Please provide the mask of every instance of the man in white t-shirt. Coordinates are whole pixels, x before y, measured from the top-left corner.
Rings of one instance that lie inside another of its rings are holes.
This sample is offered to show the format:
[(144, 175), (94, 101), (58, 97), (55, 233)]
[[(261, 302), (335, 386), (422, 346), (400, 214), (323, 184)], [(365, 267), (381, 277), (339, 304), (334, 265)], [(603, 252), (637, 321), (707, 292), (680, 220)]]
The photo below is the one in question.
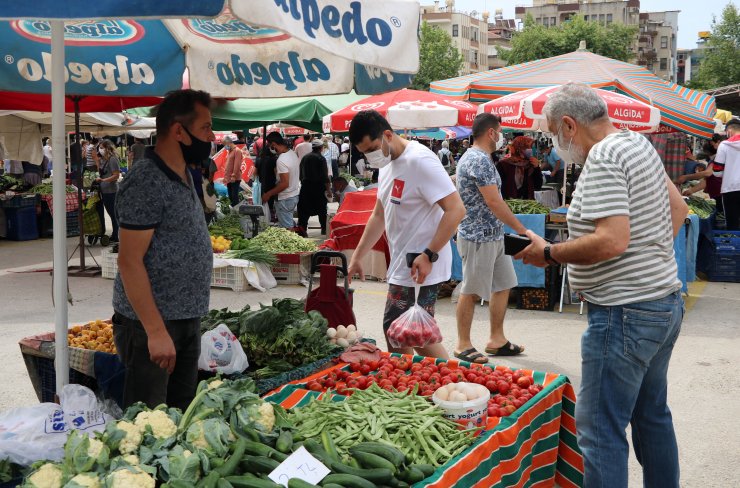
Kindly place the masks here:
[(295, 152), (297, 156), (299, 161), (306, 155), (312, 152), (311, 141), (311, 137), (308, 133), (302, 136), (302, 142), (301, 142), (295, 146)]
[(281, 135), (275, 131), (267, 135), (266, 141), (269, 145), (278, 155), (276, 168), (278, 182), (276, 186), (262, 195), (262, 201), (268, 201), (277, 194), (278, 200), (276, 207), (276, 211), (280, 227), (287, 228), (295, 228), (294, 214), (299, 200), (300, 186), (299, 174), (300, 168), (300, 161), (298, 157)]
[[(352, 121), (349, 129), (350, 141), (364, 154), (370, 168), (380, 168), (377, 202), (362, 237), (350, 261), (349, 276), (359, 275), (364, 281), (362, 261), (366, 254), (385, 232), (389, 243), (391, 258), (387, 274), (389, 289), (383, 324), (386, 332), (394, 320), (414, 305), (415, 301), (433, 316), (438, 284), (450, 279), (452, 257), (449, 243), (465, 213), (465, 208), (449, 176), (433, 152), (417, 142), (410, 142), (398, 136), (386, 120), (376, 111), (360, 111)], [(415, 349), (418, 354), (430, 357), (448, 358), (447, 353), (441, 343)], [(388, 351), (414, 354), (412, 348), (395, 348), (388, 344)], [(407, 254), (418, 254), (410, 269), (407, 263)], [(415, 298), (415, 284), (420, 286), (419, 296)]]
[(720, 143), (717, 149), (717, 153), (715, 159), (715, 165), (720, 164), (724, 165), (724, 172), (722, 182), (721, 191), (725, 214), (727, 230), (735, 231), (740, 230), (740, 119), (730, 119), (725, 128), (728, 139)]

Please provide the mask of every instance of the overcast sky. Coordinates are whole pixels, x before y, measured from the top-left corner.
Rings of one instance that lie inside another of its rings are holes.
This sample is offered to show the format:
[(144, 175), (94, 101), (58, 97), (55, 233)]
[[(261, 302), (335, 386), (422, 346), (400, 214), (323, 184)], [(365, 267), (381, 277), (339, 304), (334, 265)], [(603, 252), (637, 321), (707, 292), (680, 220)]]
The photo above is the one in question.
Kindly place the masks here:
[[(697, 32), (710, 29), (713, 16), (721, 17), (722, 10), (729, 0), (641, 0), (641, 11), (653, 11), (680, 10), (679, 19), (678, 48), (692, 48), (696, 47)], [(519, 5), (532, 5), (532, 0), (455, 0), (455, 10), (466, 11), (489, 11), (492, 17), (496, 9), (503, 8), (504, 18), (514, 18), (514, 6)], [(421, 0), (422, 5), (432, 4), (432, 0)], [(439, 3), (444, 6), (444, 0)]]

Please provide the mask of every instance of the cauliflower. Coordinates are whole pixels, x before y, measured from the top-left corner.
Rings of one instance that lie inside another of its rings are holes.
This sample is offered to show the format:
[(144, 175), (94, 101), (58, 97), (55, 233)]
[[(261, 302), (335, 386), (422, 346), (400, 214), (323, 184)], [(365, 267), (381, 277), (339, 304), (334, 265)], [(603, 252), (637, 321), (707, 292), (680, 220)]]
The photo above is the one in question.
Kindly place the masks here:
[(100, 488), (101, 484), (99, 479), (97, 475), (93, 473), (82, 473), (75, 476), (66, 484), (65, 484), (64, 488)]
[(155, 479), (151, 476), (139, 468), (121, 468), (110, 473), (106, 479), (106, 486), (109, 488), (155, 488)]
[(208, 390), (212, 390), (217, 388), (221, 386), (224, 382), (221, 380), (214, 380), (209, 383), (207, 388)]
[(91, 458), (98, 458), (103, 451), (105, 446), (100, 440), (94, 438), (90, 438), (89, 445), (87, 452)]
[(30, 488), (62, 488), (63, 473), (59, 465), (50, 463), (46, 463), (39, 468), (32, 474), (27, 479), (23, 486)]
[(258, 408), (259, 417), (254, 419), (254, 421), (258, 428), (259, 428), (265, 432), (271, 432), (274, 426), (275, 420), (275, 415), (274, 410), (272, 404), (268, 402), (263, 402)]
[(175, 435), (177, 431), (177, 426), (167, 414), (165, 411), (159, 410), (154, 410), (152, 411), (142, 411), (135, 418), (134, 423), (139, 429), (143, 433), (148, 425), (151, 427), (152, 433), (157, 439), (166, 439)]
[(140, 461), (138, 456), (134, 454), (129, 454), (121, 457), (122, 460), (132, 466), (136, 466), (138, 465)]
[(138, 449), (142, 441), (142, 431), (135, 425), (126, 421), (120, 421), (116, 424), (116, 428), (125, 432), (126, 436), (121, 441), (119, 447), (119, 451), (123, 454), (136, 452)]
[(209, 457), (217, 457), (222, 458), (228, 453), (231, 442), (235, 439), (228, 424), (221, 419), (211, 418), (212, 419), (199, 420), (191, 424), (186, 432), (185, 437), (186, 442), (191, 448), (198, 449), (205, 451)]

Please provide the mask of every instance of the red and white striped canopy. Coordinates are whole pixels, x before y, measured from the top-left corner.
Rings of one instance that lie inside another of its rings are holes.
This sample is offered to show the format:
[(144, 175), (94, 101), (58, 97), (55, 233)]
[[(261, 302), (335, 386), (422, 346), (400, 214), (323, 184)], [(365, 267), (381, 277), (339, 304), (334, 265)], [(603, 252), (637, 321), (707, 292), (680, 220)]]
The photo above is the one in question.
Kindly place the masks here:
[[(547, 131), (547, 123), (543, 108), (550, 96), (558, 90), (560, 86), (549, 87), (525, 90), (513, 93), (478, 106), (478, 113), (491, 113), (500, 117), (504, 127), (525, 130), (538, 130)], [(597, 94), (606, 102), (609, 118), (616, 127), (637, 132), (655, 132), (660, 126), (661, 115), (659, 109), (630, 97), (606, 90), (596, 89)]]

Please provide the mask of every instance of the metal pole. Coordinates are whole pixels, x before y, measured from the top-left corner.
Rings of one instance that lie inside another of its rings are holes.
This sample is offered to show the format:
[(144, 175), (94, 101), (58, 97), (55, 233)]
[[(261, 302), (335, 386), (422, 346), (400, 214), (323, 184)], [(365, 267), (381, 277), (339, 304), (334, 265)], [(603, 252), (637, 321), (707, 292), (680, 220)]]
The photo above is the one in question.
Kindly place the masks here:
[[(79, 272), (84, 273), (86, 268), (85, 261), (85, 246), (84, 233), (83, 214), (82, 191), (84, 180), (83, 176), (84, 170), (84, 164), (77, 176), (77, 181), (78, 217), (79, 239), (79, 255), (80, 257)], [(79, 130), (80, 112), (79, 105), (80, 97), (76, 95), (73, 100), (75, 113), (75, 128), (76, 138), (79, 138)]]
[[(58, 395), (69, 381), (69, 364), (67, 340), (68, 321), (67, 298), (67, 261), (65, 208), (66, 204), (65, 181), (66, 175), (64, 171), (55, 171), (53, 177), (53, 205), (56, 210), (57, 218), (53, 219), (53, 287), (55, 299), (55, 355), (56, 391)], [(53, 160), (64, 161), (65, 133), (65, 119), (64, 26), (64, 21), (51, 21), (52, 33), (52, 124)]]

